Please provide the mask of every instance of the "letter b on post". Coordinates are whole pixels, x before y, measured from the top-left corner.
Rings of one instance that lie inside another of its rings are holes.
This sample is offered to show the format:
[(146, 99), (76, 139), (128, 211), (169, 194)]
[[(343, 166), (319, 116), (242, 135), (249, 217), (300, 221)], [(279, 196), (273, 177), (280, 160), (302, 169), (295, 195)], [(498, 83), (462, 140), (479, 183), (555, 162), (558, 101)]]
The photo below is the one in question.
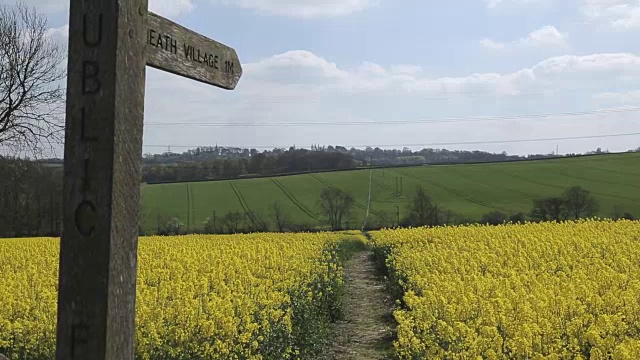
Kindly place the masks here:
[(99, 64), (95, 61), (89, 60), (83, 62), (82, 77), (82, 95), (94, 95), (98, 94), (101, 89), (102, 85), (99, 78), (100, 70)]

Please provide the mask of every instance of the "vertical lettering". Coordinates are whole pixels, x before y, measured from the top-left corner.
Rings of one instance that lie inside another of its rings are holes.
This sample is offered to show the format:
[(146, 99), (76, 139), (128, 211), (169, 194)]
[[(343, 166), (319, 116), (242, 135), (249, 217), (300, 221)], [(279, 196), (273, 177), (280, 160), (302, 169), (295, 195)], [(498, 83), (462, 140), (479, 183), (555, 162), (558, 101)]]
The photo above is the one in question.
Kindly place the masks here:
[(178, 51), (177, 46), (177, 40), (173, 39), (171, 41), (171, 51), (173, 54), (177, 54)]
[(214, 63), (213, 65), (213, 54), (209, 54), (207, 60), (207, 64), (208, 62), (209, 67), (213, 67)]
[(171, 45), (171, 37), (169, 35), (165, 35), (164, 38), (164, 45), (163, 49), (167, 51), (169, 50), (169, 46)]
[(93, 136), (88, 136), (87, 134), (86, 115), (86, 111), (84, 107), (81, 110), (81, 140), (88, 142), (93, 142), (98, 140), (97, 137)]
[(219, 60), (219, 58), (216, 54), (214, 57), (214, 68), (217, 70), (219, 70), (219, 64), (218, 66)]
[(152, 29), (151, 28), (148, 32), (148, 43), (151, 45), (155, 46), (154, 42), (155, 38), (156, 31)]
[(88, 47), (95, 47), (100, 45), (102, 39), (103, 27), (103, 14), (98, 14), (98, 27), (97, 32), (94, 39), (89, 39), (89, 32), (88, 27), (87, 14), (83, 14), (83, 36), (84, 44)]
[(76, 210), (75, 215), (75, 220), (76, 226), (81, 235), (85, 237), (89, 237), (92, 236), (95, 230), (96, 216), (96, 208), (94, 204), (90, 201), (84, 200), (80, 204)]
[(90, 160), (87, 158), (85, 158), (84, 163), (84, 167), (83, 186), (83, 193), (86, 194), (89, 189), (89, 181), (90, 183), (88, 172), (89, 174), (89, 170)]
[(98, 77), (100, 72), (99, 64), (95, 61), (89, 60), (85, 60), (83, 63), (82, 78), (82, 91), (83, 95), (96, 95), (101, 89), (101, 83)]

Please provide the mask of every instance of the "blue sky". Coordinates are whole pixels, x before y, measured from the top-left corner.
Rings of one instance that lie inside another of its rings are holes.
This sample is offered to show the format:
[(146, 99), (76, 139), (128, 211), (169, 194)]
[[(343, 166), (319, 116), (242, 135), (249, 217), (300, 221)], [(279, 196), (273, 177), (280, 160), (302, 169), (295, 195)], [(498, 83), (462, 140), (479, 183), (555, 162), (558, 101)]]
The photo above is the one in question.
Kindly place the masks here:
[[(194, 145), (281, 146), (321, 144), (360, 145), (402, 145), (575, 137), (640, 132), (640, 52), (640, 0), (467, 0), (451, 1), (383, 0), (150, 0), (151, 10), (237, 49), (245, 71), (236, 91), (228, 92), (149, 69), (147, 75), (145, 152), (161, 152), (170, 144), (175, 151)], [(550, 152), (559, 144), (561, 153), (586, 151), (601, 147), (615, 152), (640, 147), (640, 135), (592, 139), (492, 144), (449, 145), (440, 147), (517, 153)], [(29, 4), (48, 14), (53, 35), (65, 41), (68, 12), (65, 0), (28, 0)], [(552, 114), (547, 117), (525, 117), (532, 114)], [(340, 125), (362, 121), (361, 125)]]

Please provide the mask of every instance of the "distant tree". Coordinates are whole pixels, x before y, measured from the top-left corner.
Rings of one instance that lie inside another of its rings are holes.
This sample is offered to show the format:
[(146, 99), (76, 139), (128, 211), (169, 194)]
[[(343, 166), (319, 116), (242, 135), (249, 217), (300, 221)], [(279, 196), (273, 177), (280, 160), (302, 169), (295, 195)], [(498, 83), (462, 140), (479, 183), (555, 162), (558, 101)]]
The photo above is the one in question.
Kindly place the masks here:
[(494, 225), (494, 226), (506, 223), (508, 218), (507, 215), (502, 212), (498, 211), (494, 211), (487, 213), (481, 218), (480, 223), (483, 224)]
[(184, 224), (177, 218), (173, 218), (165, 224), (164, 230), (161, 235), (171, 235), (169, 236), (181, 235), (183, 232)]
[(366, 230), (376, 230), (386, 228), (392, 228), (395, 224), (395, 214), (381, 211), (379, 211), (374, 214), (370, 214), (369, 219), (366, 226)]
[(272, 219), (276, 226), (277, 231), (281, 233), (285, 232), (288, 228), (290, 224), (290, 217), (288, 213), (283, 209), (282, 205), (278, 200), (272, 204), (270, 214)]
[(355, 202), (354, 197), (350, 194), (342, 190), (333, 187), (331, 188), (326, 188), (321, 191), (320, 198), (320, 206), (329, 224), (333, 230), (338, 230), (342, 228), (344, 222), (347, 221), (350, 215), (352, 207)]
[(146, 235), (146, 220), (147, 210), (143, 206), (139, 206), (138, 224), (138, 228), (139, 230), (137, 235), (142, 236)]
[(548, 198), (537, 199), (533, 201), (534, 205), (530, 215), (533, 221), (562, 221), (567, 219), (567, 204), (564, 198), (558, 197), (550, 197)]
[(521, 224), (525, 223), (526, 219), (526, 217), (524, 213), (520, 212), (519, 213), (513, 214), (508, 218), (508, 222), (510, 222), (514, 224)]
[(240, 233), (242, 229), (243, 225), (243, 221), (244, 217), (243, 214), (238, 211), (234, 212), (230, 211), (225, 215), (224, 215), (221, 221), (224, 225), (228, 233), (233, 234)]
[(627, 211), (623, 211), (619, 206), (615, 206), (612, 215), (612, 219), (615, 220), (635, 220), (635, 218), (631, 212)]
[(430, 197), (426, 193), (422, 187), (418, 187), (415, 192), (412, 198), (409, 209), (409, 213), (404, 222), (404, 226), (436, 226), (440, 224), (440, 213), (437, 204), (433, 203)]
[(14, 158), (5, 158), (0, 155), (0, 237), (45, 236), (60, 236), (60, 231), (62, 204), (62, 166), (48, 166), (38, 162)]
[(574, 219), (579, 219), (594, 216), (598, 210), (598, 200), (588, 191), (579, 186), (574, 186), (564, 191), (563, 198), (565, 202), (569, 216)]
[(440, 223), (444, 225), (452, 225), (456, 223), (457, 216), (454, 212), (450, 210), (445, 210), (447, 211), (440, 211), (440, 219), (441, 217)]
[(14, 6), (0, 5), (0, 144), (16, 151), (39, 152), (45, 147), (54, 145), (60, 141), (63, 128), (62, 119), (62, 111), (64, 107), (64, 91), (59, 82), (66, 77), (62, 66), (65, 55), (64, 51), (48, 33), (47, 17), (19, 2)]
[(217, 234), (221, 232), (219, 220), (213, 216), (207, 218), (203, 225), (204, 225), (204, 232), (207, 234)]
[(252, 212), (247, 214), (248, 220), (250, 221), (246, 222), (251, 225), (247, 228), (249, 232), (269, 232), (269, 226), (260, 212)]

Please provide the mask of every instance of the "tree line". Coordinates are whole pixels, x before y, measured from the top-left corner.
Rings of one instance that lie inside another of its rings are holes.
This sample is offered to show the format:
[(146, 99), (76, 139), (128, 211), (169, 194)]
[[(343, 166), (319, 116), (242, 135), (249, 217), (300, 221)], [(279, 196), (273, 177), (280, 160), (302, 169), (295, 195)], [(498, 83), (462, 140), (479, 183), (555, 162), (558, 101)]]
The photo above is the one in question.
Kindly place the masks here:
[[(226, 147), (199, 147), (180, 154), (169, 152), (152, 155), (145, 155), (143, 159), (143, 182), (150, 183), (176, 182), (239, 178), (245, 176), (254, 176), (284, 174), (329, 170), (343, 170), (366, 166), (420, 165), (425, 164), (491, 162), (527, 160), (559, 157), (553, 154), (534, 154), (526, 156), (509, 155), (505, 152), (501, 153), (492, 153), (480, 151), (468, 151), (440, 149), (423, 149), (415, 152), (407, 148), (401, 149), (385, 149), (368, 147), (364, 149), (347, 148), (342, 146), (314, 146), (309, 149), (301, 149), (297, 148), (265, 150), (261, 152), (255, 149), (230, 148)], [(606, 154), (606, 150), (598, 149), (587, 154)], [(568, 154), (564, 156), (576, 156), (576, 154)]]
[(61, 228), (62, 202), (62, 167), (48, 167), (32, 161), (13, 158), (0, 158), (0, 237), (56, 236), (60, 236)]
[[(0, 156), (0, 237), (45, 236), (59, 236), (61, 231), (62, 202), (62, 167), (32, 160)], [(365, 225), (366, 230), (392, 227), (454, 225), (476, 223), (496, 225), (509, 222), (515, 223), (527, 221), (561, 221), (589, 217), (599, 214), (599, 205), (595, 197), (588, 191), (575, 185), (556, 196), (535, 199), (529, 212), (512, 214), (499, 211), (488, 212), (480, 219), (471, 219), (454, 212), (434, 202), (422, 188), (418, 188), (410, 199), (409, 205), (396, 213), (387, 213), (379, 210), (370, 215)], [(188, 229), (184, 224), (185, 219), (158, 217), (154, 231), (149, 231), (141, 224), (141, 233), (180, 233), (197, 229), (209, 233), (228, 233), (274, 231), (288, 232), (348, 229), (360, 229), (363, 224), (356, 223), (354, 213), (355, 200), (352, 194), (333, 188), (328, 188), (318, 194), (318, 208), (323, 218), (316, 223), (296, 223), (280, 202), (272, 204), (266, 213), (249, 213), (233, 212), (211, 216), (204, 224), (196, 224)], [(634, 215), (621, 209), (614, 209), (608, 213), (612, 219), (634, 219)]]
[[(539, 198), (533, 200), (532, 208), (529, 214), (519, 213), (509, 215), (503, 212), (495, 211), (485, 214), (479, 222), (483, 224), (496, 225), (510, 222), (515, 223), (521, 223), (525, 221), (542, 222), (574, 220), (589, 218), (596, 216), (600, 210), (600, 206), (596, 198), (587, 190), (579, 186), (572, 186), (557, 196)], [(615, 220), (635, 220), (634, 215), (628, 211), (623, 211), (620, 207), (616, 207), (610, 212), (610, 217)]]
[[(509, 214), (499, 211), (493, 211), (485, 214), (479, 221), (462, 216), (434, 202), (422, 187), (418, 187), (411, 196), (409, 204), (404, 208), (402, 217), (377, 211), (363, 226), (364, 231), (398, 227), (429, 227), (473, 224), (496, 225), (512, 223), (563, 221), (595, 217), (599, 209), (598, 201), (589, 191), (579, 186), (572, 186), (557, 196), (535, 199), (529, 213), (519, 213)], [(210, 216), (197, 232), (212, 234), (229, 234), (273, 231), (280, 232), (287, 232), (359, 229), (361, 225), (353, 222), (358, 217), (354, 216), (355, 197), (350, 193), (337, 188), (325, 188), (319, 194), (318, 206), (323, 224), (304, 224), (292, 222), (292, 216), (284, 208), (280, 202), (273, 203), (266, 217), (259, 213), (244, 214), (238, 211), (230, 211), (218, 218)], [(157, 232), (162, 235), (177, 235), (192, 232), (178, 218), (173, 218), (158, 227)], [(615, 208), (609, 217), (615, 220), (636, 220), (633, 214)]]

